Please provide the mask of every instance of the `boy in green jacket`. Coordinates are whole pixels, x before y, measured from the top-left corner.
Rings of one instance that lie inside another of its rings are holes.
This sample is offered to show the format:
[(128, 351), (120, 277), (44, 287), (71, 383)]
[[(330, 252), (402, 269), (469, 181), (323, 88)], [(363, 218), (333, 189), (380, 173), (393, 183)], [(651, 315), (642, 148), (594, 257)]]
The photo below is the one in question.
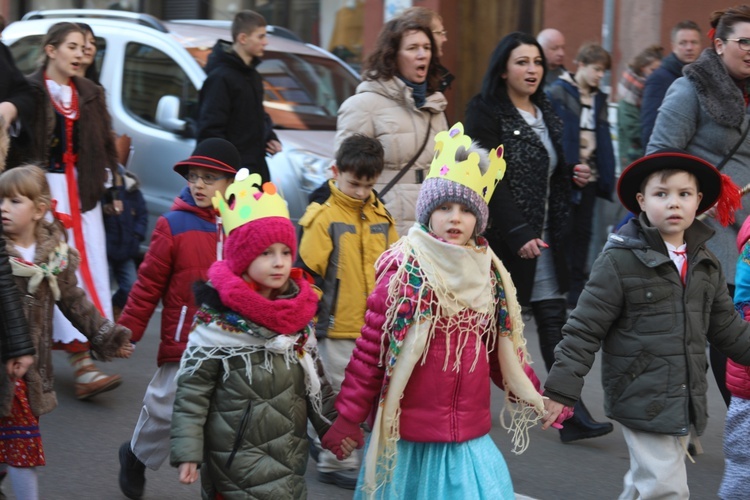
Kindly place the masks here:
[(563, 329), (564, 338), (556, 348), (556, 360), (545, 383), (546, 408), (543, 429), (550, 427), (565, 406), (572, 406), (579, 399), (584, 377), (593, 364), (596, 351), (602, 348), (602, 378), (607, 416), (621, 423), (630, 455), (630, 470), (625, 474), (622, 498), (689, 498), (685, 464), (689, 431), (693, 425), (700, 436), (707, 421), (706, 340), (736, 362), (750, 365), (750, 326), (735, 310), (719, 262), (704, 245), (714, 232), (695, 217), (717, 204), (716, 215), (723, 224), (729, 223), (739, 202), (739, 190), (710, 163), (677, 150), (666, 150), (638, 159), (622, 173), (617, 188), (622, 205), (640, 217), (633, 219), (616, 234), (612, 235), (595, 264), (579, 302)]

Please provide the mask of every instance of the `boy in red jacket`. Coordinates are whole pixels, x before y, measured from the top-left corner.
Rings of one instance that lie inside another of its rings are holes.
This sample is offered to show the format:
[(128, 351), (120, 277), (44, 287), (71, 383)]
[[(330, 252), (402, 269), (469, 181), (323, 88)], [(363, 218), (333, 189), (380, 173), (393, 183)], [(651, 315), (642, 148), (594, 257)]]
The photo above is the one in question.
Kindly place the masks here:
[(143, 407), (130, 442), (123, 443), (119, 450), (120, 469), (119, 484), (124, 495), (132, 499), (142, 498), (145, 481), (145, 466), (155, 470), (168, 458), (171, 419), (176, 387), (175, 378), (182, 354), (186, 347), (192, 319), (197, 309), (191, 287), (197, 280), (206, 280), (208, 268), (217, 259), (217, 236), (216, 217), (211, 200), (216, 192), (224, 193), (240, 166), (240, 157), (235, 147), (225, 139), (211, 138), (199, 143), (189, 159), (176, 163), (174, 170), (187, 179), (188, 184), (176, 199), (171, 211), (160, 217), (153, 232), (151, 242), (119, 322), (131, 330), (133, 343), (140, 340), (159, 301), (163, 303), (161, 333), (157, 362), (159, 367), (150, 382), (143, 399)]

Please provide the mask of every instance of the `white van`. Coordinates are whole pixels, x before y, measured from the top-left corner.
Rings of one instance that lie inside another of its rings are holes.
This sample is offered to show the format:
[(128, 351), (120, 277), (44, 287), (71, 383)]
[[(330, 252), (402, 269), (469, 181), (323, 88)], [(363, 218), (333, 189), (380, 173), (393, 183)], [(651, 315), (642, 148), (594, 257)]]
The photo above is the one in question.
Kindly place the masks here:
[[(192, 20), (165, 22), (148, 15), (120, 11), (72, 9), (37, 11), (26, 14), (21, 21), (10, 24), (2, 33), (2, 41), (8, 45), (21, 71), (27, 75), (37, 68), (42, 38), (52, 24), (63, 21), (83, 22), (91, 26), (97, 40), (97, 64), (115, 132), (131, 136), (133, 149), (127, 167), (140, 178), (150, 214), (150, 233), (157, 217), (170, 209), (173, 200), (185, 183), (172, 169), (177, 161), (187, 158), (195, 147), (194, 128), (191, 124), (197, 117), (198, 93), (206, 76), (203, 67), (217, 39), (231, 40), (230, 21)], [(355, 92), (359, 79), (352, 69), (336, 57), (321, 48), (302, 42), (286, 30), (269, 26), (269, 43), (258, 69), (264, 80), (266, 109), (275, 123), (275, 131), (283, 146), (283, 152), (267, 159), (272, 179), (286, 199), (294, 222), (304, 213), (309, 193), (327, 179), (332, 159), (337, 112), (341, 103)]]

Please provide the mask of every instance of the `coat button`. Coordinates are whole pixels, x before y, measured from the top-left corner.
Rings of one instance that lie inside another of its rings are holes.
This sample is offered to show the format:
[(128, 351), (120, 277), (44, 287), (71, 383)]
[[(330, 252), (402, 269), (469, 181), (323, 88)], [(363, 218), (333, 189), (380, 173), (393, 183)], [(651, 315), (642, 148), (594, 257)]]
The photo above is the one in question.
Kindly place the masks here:
[(517, 136), (518, 135), (520, 135), (520, 130), (515, 130), (514, 129), (513, 134)]
[(653, 297), (653, 293), (650, 291), (646, 293), (646, 297), (647, 299), (651, 299)]
[(682, 384), (681, 387), (682, 390), (686, 390), (686, 384)]

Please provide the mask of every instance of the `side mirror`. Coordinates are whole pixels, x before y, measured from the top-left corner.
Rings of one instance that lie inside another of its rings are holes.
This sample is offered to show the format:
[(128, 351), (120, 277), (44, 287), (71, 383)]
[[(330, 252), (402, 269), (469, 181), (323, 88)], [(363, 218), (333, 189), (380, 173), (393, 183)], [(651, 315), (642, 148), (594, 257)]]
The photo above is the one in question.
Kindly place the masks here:
[(180, 104), (179, 97), (172, 95), (164, 95), (159, 100), (156, 111), (156, 123), (166, 130), (181, 135), (184, 133), (186, 126), (186, 121), (179, 118)]

